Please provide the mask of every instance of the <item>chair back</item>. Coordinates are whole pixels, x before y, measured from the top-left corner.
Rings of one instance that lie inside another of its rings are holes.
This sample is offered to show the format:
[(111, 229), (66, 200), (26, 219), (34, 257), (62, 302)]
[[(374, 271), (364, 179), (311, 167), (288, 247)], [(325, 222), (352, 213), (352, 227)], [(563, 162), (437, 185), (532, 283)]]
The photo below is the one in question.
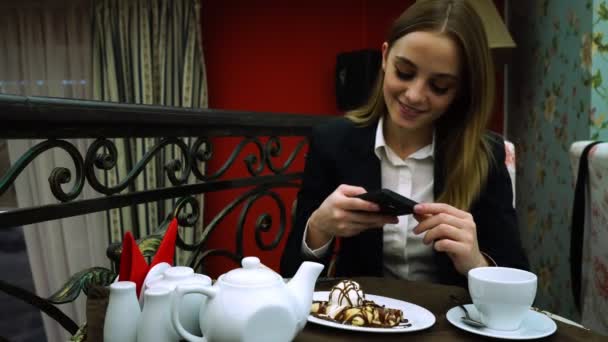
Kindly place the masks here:
[[(574, 206), (572, 231), (571, 260), (573, 293), (581, 312), (582, 317), (581, 324), (599, 333), (608, 334), (608, 143), (598, 143), (594, 146), (589, 145), (595, 142), (589, 141), (579, 141), (572, 144), (570, 150), (570, 158), (575, 180), (582, 180), (586, 177), (587, 181), (578, 185)], [(579, 175), (579, 170), (586, 171), (587, 175)], [(587, 159), (587, 165), (579, 165)], [(586, 158), (583, 158), (583, 152), (586, 152)]]

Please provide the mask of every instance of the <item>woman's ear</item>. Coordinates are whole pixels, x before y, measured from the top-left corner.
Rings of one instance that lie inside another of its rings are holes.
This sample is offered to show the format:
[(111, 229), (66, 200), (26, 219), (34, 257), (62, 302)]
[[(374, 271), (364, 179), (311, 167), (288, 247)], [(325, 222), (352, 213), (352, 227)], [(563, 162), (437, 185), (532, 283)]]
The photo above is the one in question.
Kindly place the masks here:
[(385, 71), (386, 71), (386, 66), (388, 54), (388, 50), (389, 50), (387, 41), (382, 44), (381, 51), (382, 49), (382, 70)]

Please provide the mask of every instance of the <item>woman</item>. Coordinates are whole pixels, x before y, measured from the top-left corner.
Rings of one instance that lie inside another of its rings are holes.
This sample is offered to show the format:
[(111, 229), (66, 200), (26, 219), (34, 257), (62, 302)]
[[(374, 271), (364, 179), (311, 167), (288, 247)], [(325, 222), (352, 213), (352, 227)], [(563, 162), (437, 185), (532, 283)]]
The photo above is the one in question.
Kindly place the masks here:
[[(528, 269), (528, 263), (520, 242), (515, 212), (512, 206), (512, 188), (505, 164), (504, 140), (485, 132), (494, 99), (494, 72), (485, 32), (480, 18), (466, 1), (418, 0), (396, 20), (382, 48), (382, 66), (376, 87), (366, 105), (331, 123), (315, 128), (311, 137), (302, 187), (298, 196), (296, 220), (286, 246), (281, 265), (283, 276), (291, 276), (303, 260), (320, 260), (328, 266), (334, 255), (336, 276), (389, 276), (414, 280), (464, 285), (466, 273), (474, 267), (496, 265)], [(389, 217), (377, 214), (378, 206), (353, 196), (380, 188), (388, 188), (418, 202), (413, 216)]]

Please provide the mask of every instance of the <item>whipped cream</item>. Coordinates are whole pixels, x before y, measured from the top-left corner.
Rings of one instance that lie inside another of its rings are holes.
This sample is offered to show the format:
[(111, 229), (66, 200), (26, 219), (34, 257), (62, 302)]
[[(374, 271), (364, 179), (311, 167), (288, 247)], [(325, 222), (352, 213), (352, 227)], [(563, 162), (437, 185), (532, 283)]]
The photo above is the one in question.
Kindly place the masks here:
[(332, 288), (330, 292), (328, 301), (330, 306), (339, 306), (354, 307), (363, 305), (365, 298), (365, 296), (360, 286), (357, 282), (350, 280), (343, 280)]

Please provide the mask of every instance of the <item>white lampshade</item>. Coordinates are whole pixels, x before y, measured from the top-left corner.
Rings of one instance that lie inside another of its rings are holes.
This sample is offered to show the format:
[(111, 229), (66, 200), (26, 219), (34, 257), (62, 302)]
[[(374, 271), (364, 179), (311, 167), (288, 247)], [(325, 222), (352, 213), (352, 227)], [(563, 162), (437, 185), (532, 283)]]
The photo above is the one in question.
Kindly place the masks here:
[(467, 0), (475, 9), (477, 11), (481, 18), (488, 37), (489, 45), (491, 49), (515, 48), (516, 45), (510, 34), (495, 5), (492, 0)]

